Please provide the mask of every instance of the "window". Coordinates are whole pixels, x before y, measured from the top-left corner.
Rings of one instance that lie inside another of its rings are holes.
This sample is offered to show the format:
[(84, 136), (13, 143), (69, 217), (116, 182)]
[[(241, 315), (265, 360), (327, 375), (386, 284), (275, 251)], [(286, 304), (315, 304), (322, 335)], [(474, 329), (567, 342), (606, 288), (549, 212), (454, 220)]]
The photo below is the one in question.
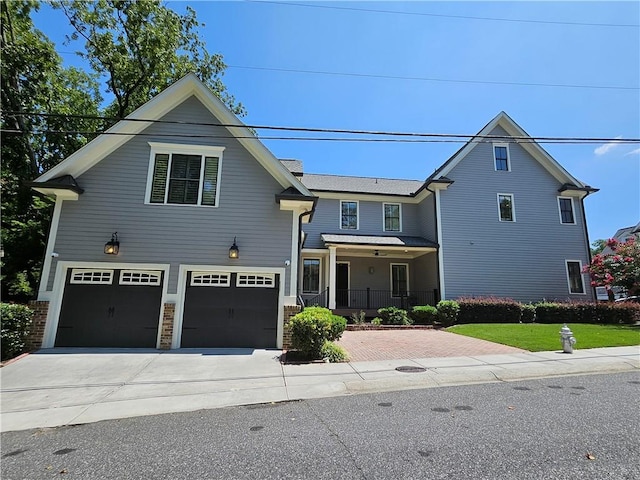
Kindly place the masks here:
[(512, 194), (498, 194), (499, 220), (503, 222), (515, 222), (515, 216), (513, 196)]
[(190, 286), (210, 286), (229, 287), (231, 274), (230, 273), (210, 272), (192, 272), (191, 277)]
[(161, 272), (155, 271), (122, 270), (120, 273), (119, 285), (142, 285), (157, 286), (161, 285), (162, 276)]
[(509, 159), (508, 148), (508, 144), (494, 144), (493, 149), (494, 149), (495, 171), (510, 171)]
[(236, 281), (236, 287), (275, 287), (275, 274), (238, 274)]
[(582, 265), (580, 261), (575, 261), (567, 260), (566, 263), (567, 274), (569, 290), (570, 294), (585, 294), (583, 279), (582, 274)]
[(560, 216), (560, 220), (562, 224), (575, 224), (574, 212), (573, 205), (573, 199), (569, 197), (558, 197), (558, 201)]
[(358, 229), (358, 201), (341, 201), (341, 229)]
[(73, 269), (71, 274), (70, 283), (73, 284), (111, 284), (113, 277), (113, 270), (95, 270)]
[(221, 170), (220, 163), (224, 147), (191, 146), (150, 142), (152, 148), (146, 199), (149, 204), (169, 204), (217, 206), (218, 202), (219, 183)]
[(303, 259), (303, 293), (319, 293), (320, 287), (320, 259)]
[(383, 203), (384, 221), (384, 231), (401, 232), (401, 204)]
[(408, 264), (391, 264), (391, 275), (392, 297), (406, 296), (408, 292)]

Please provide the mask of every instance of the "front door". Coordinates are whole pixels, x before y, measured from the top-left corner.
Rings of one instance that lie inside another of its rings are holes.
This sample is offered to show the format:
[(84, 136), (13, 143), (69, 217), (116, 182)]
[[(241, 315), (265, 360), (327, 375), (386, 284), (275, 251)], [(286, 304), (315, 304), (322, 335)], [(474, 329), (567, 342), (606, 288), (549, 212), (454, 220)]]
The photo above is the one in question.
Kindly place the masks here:
[(349, 263), (336, 263), (336, 308), (349, 307)]

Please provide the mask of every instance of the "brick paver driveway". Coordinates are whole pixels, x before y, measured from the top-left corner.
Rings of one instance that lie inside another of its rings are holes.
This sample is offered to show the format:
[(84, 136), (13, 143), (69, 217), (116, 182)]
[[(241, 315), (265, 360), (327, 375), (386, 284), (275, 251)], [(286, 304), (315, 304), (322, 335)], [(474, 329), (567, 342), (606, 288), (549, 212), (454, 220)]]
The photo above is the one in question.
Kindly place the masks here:
[(395, 359), (401, 359), (460, 356), (518, 353), (524, 350), (487, 341), (437, 330), (419, 330), (383, 330), (361, 331), (345, 331), (338, 344), (347, 350), (351, 361), (369, 361)]

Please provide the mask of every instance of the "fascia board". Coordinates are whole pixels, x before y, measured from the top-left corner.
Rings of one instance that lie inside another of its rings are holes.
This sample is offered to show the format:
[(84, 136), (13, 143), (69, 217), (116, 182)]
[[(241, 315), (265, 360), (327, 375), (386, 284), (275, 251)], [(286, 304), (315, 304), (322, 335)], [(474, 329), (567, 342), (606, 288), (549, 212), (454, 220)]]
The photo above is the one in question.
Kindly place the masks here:
[[(278, 160), (273, 155), (223, 103), (193, 74), (189, 74), (170, 86), (155, 97), (128, 115), (125, 119), (143, 119), (158, 120), (192, 95), (196, 96), (203, 104), (221, 123), (238, 125), (227, 129), (234, 137), (253, 137), (237, 139), (271, 175), (284, 187), (294, 186), (303, 194), (311, 196), (310, 191)], [(78, 177), (129, 140), (149, 126), (152, 122), (134, 122), (120, 121), (105, 132), (119, 135), (100, 135), (52, 169), (38, 177), (35, 181), (42, 182), (67, 174)]]
[(419, 203), (421, 199), (426, 198), (427, 195), (419, 199), (419, 195), (415, 197), (402, 195), (388, 195), (382, 194), (362, 193), (315, 190), (311, 190), (312, 194), (313, 195), (319, 198), (326, 199), (351, 200), (368, 201), (384, 201), (394, 203), (399, 203), (415, 204)]

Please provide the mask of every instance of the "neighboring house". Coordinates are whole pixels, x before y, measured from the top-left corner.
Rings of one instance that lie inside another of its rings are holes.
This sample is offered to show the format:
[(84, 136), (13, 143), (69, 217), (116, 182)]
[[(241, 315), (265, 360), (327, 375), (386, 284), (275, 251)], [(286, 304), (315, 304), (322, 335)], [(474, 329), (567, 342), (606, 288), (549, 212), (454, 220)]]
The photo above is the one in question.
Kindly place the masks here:
[(425, 181), (304, 174), (301, 161), (277, 159), (193, 74), (182, 79), (32, 183), (33, 189), (56, 198), (36, 309), (36, 333), (42, 336), (42, 346), (155, 347), (281, 347), (287, 343), (286, 320), (299, 309), (299, 298), (335, 309), (372, 309), (389, 305), (434, 304), (441, 298), (495, 295), (525, 301), (548, 299), (593, 300), (581, 269), (590, 259), (582, 199), (595, 190), (575, 179), (502, 112), (478, 134), (498, 136), (494, 142), (472, 140)]
[[(622, 243), (634, 238), (636, 242), (640, 240), (640, 222), (634, 226), (622, 228), (616, 231), (612, 238)], [(609, 295), (606, 288), (603, 285), (602, 287), (595, 287), (597, 300), (605, 301), (609, 301)], [(626, 291), (624, 288), (615, 286), (610, 289), (613, 293), (613, 298), (617, 299), (626, 297)], [(612, 249), (608, 246), (606, 246), (601, 253), (603, 255), (610, 255), (614, 253)]]

